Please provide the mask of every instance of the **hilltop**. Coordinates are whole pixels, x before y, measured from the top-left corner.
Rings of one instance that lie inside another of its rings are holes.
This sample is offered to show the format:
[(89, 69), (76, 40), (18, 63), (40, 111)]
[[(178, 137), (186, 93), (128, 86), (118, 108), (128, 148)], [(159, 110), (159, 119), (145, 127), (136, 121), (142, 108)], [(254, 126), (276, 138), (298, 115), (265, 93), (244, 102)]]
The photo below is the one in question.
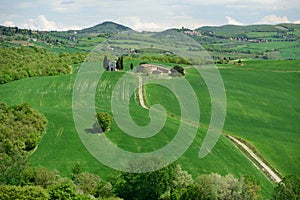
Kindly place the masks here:
[[(107, 21), (96, 25), (92, 27), (87, 28), (77, 31), (78, 34), (91, 34), (108, 33), (116, 33), (125, 31), (129, 31), (132, 30), (132, 29), (126, 26), (109, 21)], [(70, 32), (69, 30), (68, 32)]]

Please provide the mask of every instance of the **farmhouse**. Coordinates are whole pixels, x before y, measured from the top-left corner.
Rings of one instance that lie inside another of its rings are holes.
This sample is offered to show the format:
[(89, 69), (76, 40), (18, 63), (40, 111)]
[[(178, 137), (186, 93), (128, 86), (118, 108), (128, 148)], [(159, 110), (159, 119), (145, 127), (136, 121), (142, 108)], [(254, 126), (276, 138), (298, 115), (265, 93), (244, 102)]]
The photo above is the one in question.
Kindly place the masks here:
[(137, 67), (137, 72), (148, 74), (169, 74), (171, 73), (170, 69), (160, 66), (151, 64), (142, 64)]

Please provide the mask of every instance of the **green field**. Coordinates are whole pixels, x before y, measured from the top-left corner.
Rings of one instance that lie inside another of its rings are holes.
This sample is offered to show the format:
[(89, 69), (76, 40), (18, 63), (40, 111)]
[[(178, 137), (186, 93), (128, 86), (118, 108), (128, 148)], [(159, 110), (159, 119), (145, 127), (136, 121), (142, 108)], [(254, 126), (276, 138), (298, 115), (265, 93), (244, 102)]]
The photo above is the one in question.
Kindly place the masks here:
[[(247, 62), (244, 68), (224, 68), (220, 69), (225, 84), (227, 95), (227, 115), (224, 132), (243, 138), (253, 144), (282, 175), (293, 174), (299, 175), (299, 158), (298, 151), (300, 127), (297, 123), (300, 108), (298, 104), (299, 95), (297, 91), (300, 85), (298, 72), (286, 72), (299, 70), (297, 61), (266, 61), (262, 62)], [(49, 121), (49, 127), (37, 150), (30, 158), (30, 162), (35, 166), (42, 165), (52, 169), (56, 168), (64, 175), (70, 176), (72, 169), (77, 161), (81, 162), (85, 170), (99, 174), (103, 178), (110, 176), (116, 172), (101, 164), (91, 156), (82, 144), (75, 130), (72, 114), (72, 87), (77, 73), (71, 75), (29, 78), (0, 85), (0, 96), (2, 100), (10, 105), (27, 102), (46, 116)], [(263, 197), (269, 197), (273, 185), (263, 173), (254, 167), (251, 163), (229, 140), (222, 136), (215, 147), (209, 155), (203, 159), (198, 159), (198, 152), (206, 132), (210, 117), (210, 100), (207, 88), (201, 77), (192, 69), (187, 69), (186, 77), (192, 85), (198, 96), (201, 113), (201, 122), (203, 126), (199, 128), (198, 133), (192, 145), (177, 162), (195, 177), (200, 174), (214, 172), (222, 174), (232, 173), (236, 176), (248, 174), (256, 177), (262, 185)], [(112, 124), (111, 131), (106, 135), (121, 148), (135, 152), (147, 152), (163, 147), (173, 138), (179, 123), (175, 116), (180, 114), (175, 96), (168, 90), (160, 86), (149, 84), (145, 86), (146, 102), (150, 104), (161, 103), (169, 113), (167, 123), (163, 130), (155, 136), (146, 140), (129, 137), (120, 130), (115, 123)], [(112, 90), (117, 81), (124, 73), (120, 72), (105, 72), (99, 83), (96, 98), (96, 107), (98, 111), (110, 111), (110, 98)], [(133, 118), (137, 124), (144, 125), (150, 122), (146, 111), (140, 107), (137, 99), (132, 96), (130, 104), (130, 110)], [(78, 66), (74, 66), (75, 72)]]
[[(254, 145), (264, 156), (282, 175), (295, 174), (299, 175), (299, 167), (300, 157), (298, 153), (298, 147), (300, 143), (299, 135), (300, 127), (298, 121), (300, 117), (300, 107), (299, 103), (300, 95), (299, 91), (300, 85), (300, 61), (252, 61), (247, 63), (242, 67), (229, 67), (220, 69), (226, 89), (227, 99), (227, 115), (224, 132), (229, 133), (244, 139)], [(205, 86), (196, 75), (197, 71), (188, 69), (186, 77), (193, 86), (198, 96), (201, 113), (201, 122), (207, 126), (210, 118), (210, 110), (209, 97)], [(160, 96), (165, 106), (174, 113), (178, 115), (177, 105), (168, 103), (176, 100), (174, 96), (170, 96), (171, 100), (165, 98), (167, 91), (159, 86), (146, 86), (148, 96), (147, 98), (150, 103), (155, 102), (156, 98)], [(150, 91), (153, 91), (154, 95), (150, 95)]]
[[(300, 157), (298, 153), (300, 141), (300, 128), (299, 124), (300, 114), (300, 107), (299, 103), (300, 95), (299, 90), (300, 84), (299, 61), (276, 61), (269, 62), (255, 62), (246, 64), (246, 70), (242, 69), (220, 69), (224, 80), (228, 100), (227, 117), (224, 129), (232, 134), (242, 138), (253, 144), (276, 169), (284, 175), (293, 174), (299, 175), (299, 167)], [(274, 69), (277, 65), (278, 70)]]
[[(298, 121), (300, 117), (299, 92), (300, 83), (299, 79), (300, 73), (299, 61), (248, 61), (241, 67), (236, 67), (232, 65), (221, 65), (220, 69), (226, 89), (227, 99), (227, 115), (224, 132), (231, 134), (244, 139), (255, 146), (272, 165), (283, 175), (294, 174), (299, 175), (299, 166), (300, 158), (298, 152), (300, 128)], [(79, 65), (75, 65), (73, 70), (75, 74), (58, 76), (28, 78), (0, 85), (0, 96), (1, 100), (11, 105), (27, 102), (46, 116), (49, 121), (49, 127), (38, 148), (29, 159), (34, 166), (45, 166), (51, 169), (57, 168), (63, 175), (70, 176), (75, 163), (79, 161), (83, 165), (85, 170), (98, 174), (103, 178), (108, 178), (116, 172), (100, 163), (93, 157), (89, 153), (81, 142), (74, 126), (72, 111), (72, 91), (74, 82)], [(186, 77), (192, 86), (198, 97), (201, 114), (201, 126), (192, 145), (177, 162), (195, 177), (200, 174), (215, 172), (223, 175), (230, 173), (236, 176), (245, 175), (251, 175), (256, 177), (262, 186), (262, 193), (265, 198), (269, 197), (274, 184), (244, 156), (238, 148), (233, 145), (227, 138), (221, 136), (217, 144), (208, 156), (202, 159), (198, 158), (199, 149), (205, 136), (210, 119), (210, 111), (211, 107), (209, 93), (203, 80), (196, 70), (189, 68), (186, 72)], [(146, 102), (150, 105), (160, 103), (168, 112), (168, 117), (164, 128), (156, 135), (148, 139), (139, 139), (130, 137), (122, 132), (114, 121), (110, 131), (106, 134), (111, 141), (122, 149), (134, 152), (149, 152), (163, 147), (171, 141), (179, 126), (178, 116), (180, 116), (179, 104), (174, 95), (166, 88), (153, 84), (147, 84), (144, 88)], [(125, 72), (105, 72), (99, 82), (96, 97), (96, 111), (111, 111), (110, 101), (113, 87)], [(150, 122), (147, 110), (140, 108), (136, 93), (130, 99), (130, 110), (133, 120), (140, 125), (145, 125)], [(125, 68), (129, 68), (131, 61), (136, 66), (141, 60), (125, 61)]]

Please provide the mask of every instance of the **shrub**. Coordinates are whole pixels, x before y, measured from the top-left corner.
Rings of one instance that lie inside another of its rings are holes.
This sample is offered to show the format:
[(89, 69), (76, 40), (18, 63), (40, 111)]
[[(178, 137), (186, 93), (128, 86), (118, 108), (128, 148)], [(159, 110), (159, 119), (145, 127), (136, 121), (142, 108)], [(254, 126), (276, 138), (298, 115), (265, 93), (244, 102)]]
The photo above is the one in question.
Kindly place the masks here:
[(100, 126), (103, 132), (104, 132), (110, 129), (111, 121), (112, 123), (112, 118), (109, 113), (105, 112), (100, 112), (96, 114), (97, 119), (98, 123)]
[(1, 185), (0, 188), (0, 200), (8, 200), (23, 199), (27, 199), (44, 200), (49, 198), (49, 195), (46, 190), (42, 188), (39, 186), (25, 186), (23, 187), (19, 186), (5, 185)]

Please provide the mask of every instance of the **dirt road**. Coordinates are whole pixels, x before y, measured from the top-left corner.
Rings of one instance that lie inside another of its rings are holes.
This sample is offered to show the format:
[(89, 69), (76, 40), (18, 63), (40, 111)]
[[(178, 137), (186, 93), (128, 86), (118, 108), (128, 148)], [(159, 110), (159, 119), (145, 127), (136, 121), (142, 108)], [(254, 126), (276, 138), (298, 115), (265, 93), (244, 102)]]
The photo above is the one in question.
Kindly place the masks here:
[[(274, 181), (278, 183), (279, 182), (281, 181), (281, 178), (267, 165), (252, 151), (249, 147), (237, 139), (229, 135), (226, 136), (233, 141), (236, 144), (243, 148), (258, 164), (259, 162), (260, 167), (266, 172), (267, 172)], [(254, 164), (256, 165), (255, 162)]]
[(144, 108), (146, 109), (150, 109), (145, 105), (143, 94), (143, 88), (142, 81), (142, 77), (139, 76), (139, 82), (138, 80), (139, 87), (138, 92), (140, 105)]

